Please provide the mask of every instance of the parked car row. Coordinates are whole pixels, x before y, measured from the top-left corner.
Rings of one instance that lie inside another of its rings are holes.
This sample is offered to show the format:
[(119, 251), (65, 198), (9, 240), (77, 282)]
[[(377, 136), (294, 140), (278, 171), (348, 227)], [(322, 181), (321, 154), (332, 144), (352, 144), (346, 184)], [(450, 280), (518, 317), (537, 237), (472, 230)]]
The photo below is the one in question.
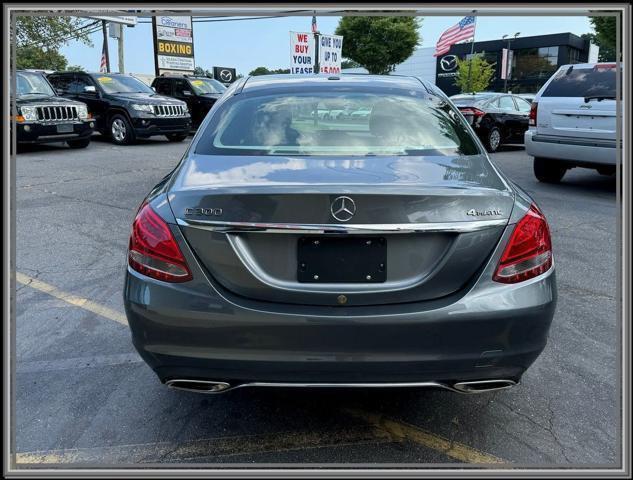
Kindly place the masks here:
[(157, 135), (165, 135), (169, 141), (176, 142), (184, 140), (192, 128), (198, 127), (214, 103), (226, 89), (220, 82), (204, 77), (156, 77), (151, 87), (131, 75), (103, 73), (71, 72), (54, 72), (47, 75), (43, 72), (31, 71), (17, 71), (16, 76), (15, 107), (16, 135), (18, 144), (65, 142), (72, 148), (86, 148), (89, 144), (92, 133), (96, 130), (116, 144), (123, 145), (133, 144), (138, 138), (146, 138)]
[(559, 182), (569, 169), (577, 167), (592, 168), (605, 175), (614, 175), (617, 162), (616, 127), (616, 63), (610, 63), (562, 65), (536, 95), (523, 94), (517, 95), (490, 92), (456, 95), (450, 98), (464, 116), (489, 152), (495, 152), (502, 145), (508, 143), (524, 143), (527, 153), (534, 157), (534, 174), (540, 182)]

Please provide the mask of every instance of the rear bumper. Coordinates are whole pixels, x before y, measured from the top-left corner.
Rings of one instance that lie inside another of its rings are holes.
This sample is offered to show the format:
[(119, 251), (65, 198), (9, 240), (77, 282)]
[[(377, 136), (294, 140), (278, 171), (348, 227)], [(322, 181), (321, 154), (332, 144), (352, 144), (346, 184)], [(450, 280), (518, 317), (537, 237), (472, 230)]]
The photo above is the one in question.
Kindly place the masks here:
[(274, 305), (275, 311), (237, 304), (202, 283), (178, 287), (152, 280), (128, 269), (125, 286), (125, 307), (135, 347), (163, 382), (173, 379), (203, 379), (237, 384), (251, 382), (292, 383), (349, 383), (455, 382), (471, 380), (502, 379), (518, 380), (545, 347), (556, 303), (555, 275), (553, 270), (517, 286), (486, 283), (486, 287), (475, 288), (455, 302), (434, 308), (427, 303), (373, 307), (322, 307), (311, 310), (305, 307)]
[(615, 141), (595, 140), (580, 138), (571, 138), (537, 135), (535, 131), (529, 130), (524, 135), (526, 153), (535, 157), (551, 158), (567, 162), (573, 166), (612, 165), (616, 165), (618, 156), (618, 151)]
[(192, 127), (191, 117), (185, 117), (158, 118), (148, 117), (144, 117), (132, 118), (133, 127), (137, 136), (142, 137), (147, 137), (156, 135), (175, 134), (188, 134)]
[(73, 124), (73, 131), (68, 133), (57, 133), (57, 124), (40, 124), (36, 123), (16, 124), (17, 129), (16, 134), (16, 139), (18, 143), (24, 143), (35, 144), (61, 142), (72, 140), (78, 140), (85, 139), (91, 136), (94, 131), (94, 120), (82, 122), (77, 122)]

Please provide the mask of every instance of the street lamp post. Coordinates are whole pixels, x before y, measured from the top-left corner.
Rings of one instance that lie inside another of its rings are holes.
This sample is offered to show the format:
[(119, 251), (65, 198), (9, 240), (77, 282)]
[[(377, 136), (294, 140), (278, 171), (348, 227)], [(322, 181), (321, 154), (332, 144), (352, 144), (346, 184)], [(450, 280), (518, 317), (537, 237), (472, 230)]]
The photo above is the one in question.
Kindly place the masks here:
[(510, 53), (510, 44), (512, 40), (517, 38), (520, 34), (520, 32), (516, 32), (513, 37), (512, 39), (509, 35), (506, 34), (502, 36), (502, 40), (507, 38), (507, 52), (505, 69), (504, 88), (504, 93), (507, 93), (507, 82), (509, 73)]

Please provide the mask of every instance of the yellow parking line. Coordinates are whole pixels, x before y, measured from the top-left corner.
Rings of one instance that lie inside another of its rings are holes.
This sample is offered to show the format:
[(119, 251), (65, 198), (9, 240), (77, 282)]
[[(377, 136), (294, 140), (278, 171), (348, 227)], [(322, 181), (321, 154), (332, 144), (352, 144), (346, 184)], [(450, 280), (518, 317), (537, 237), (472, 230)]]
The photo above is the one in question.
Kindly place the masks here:
[(209, 458), (221, 458), (233, 456), (308, 450), (318, 448), (379, 444), (392, 441), (390, 435), (371, 426), (364, 426), (353, 430), (345, 429), (322, 432), (279, 432), (273, 433), (200, 439), (179, 443), (165, 442), (56, 450), (15, 453), (15, 464), (91, 464), (95, 465), (108, 464), (170, 463)]
[(55, 287), (42, 281), (19, 272), (16, 272), (16, 281), (23, 284), (50, 295), (71, 305), (84, 309), (108, 319), (124, 325), (128, 325), (127, 319), (125, 315), (119, 312), (99, 304), (88, 299), (76, 296), (67, 292), (62, 291)]
[(353, 409), (344, 409), (349, 414), (365, 421), (377, 428), (387, 432), (395, 438), (402, 440), (408, 440), (441, 453), (457, 460), (468, 463), (483, 464), (493, 464), (508, 463), (501, 459), (458, 442), (454, 442), (443, 437), (406, 423), (392, 420), (381, 415)]

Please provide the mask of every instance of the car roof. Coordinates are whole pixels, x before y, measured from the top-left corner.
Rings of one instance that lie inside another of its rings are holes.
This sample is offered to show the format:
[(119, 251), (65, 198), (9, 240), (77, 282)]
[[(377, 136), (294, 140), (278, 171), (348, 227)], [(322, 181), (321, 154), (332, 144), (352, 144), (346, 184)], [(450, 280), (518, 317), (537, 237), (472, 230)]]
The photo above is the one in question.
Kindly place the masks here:
[(314, 88), (320, 85), (325, 86), (335, 85), (339, 87), (348, 87), (350, 88), (368, 86), (387, 88), (406, 88), (423, 89), (428, 92), (423, 81), (415, 77), (408, 76), (392, 75), (349, 74), (331, 75), (322, 74), (308, 75), (276, 74), (272, 75), (251, 76), (246, 78), (241, 89), (243, 92), (260, 90), (298, 88)]
[(598, 65), (603, 66), (611, 66), (615, 67), (617, 63), (613, 62), (600, 62), (596, 63), (584, 63), (568, 64), (562, 65), (558, 68), (563, 69), (573, 67), (576, 69), (581, 69), (592, 68)]

